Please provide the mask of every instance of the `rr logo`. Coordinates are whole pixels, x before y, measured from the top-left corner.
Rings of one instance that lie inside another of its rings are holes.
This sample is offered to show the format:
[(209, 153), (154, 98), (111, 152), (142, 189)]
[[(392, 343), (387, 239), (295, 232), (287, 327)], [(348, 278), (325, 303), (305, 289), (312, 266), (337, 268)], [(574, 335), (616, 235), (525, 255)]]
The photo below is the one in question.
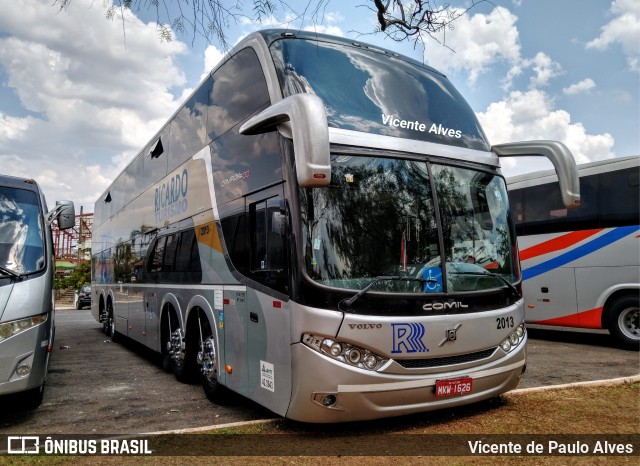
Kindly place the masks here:
[(393, 338), (393, 348), (391, 353), (404, 353), (427, 352), (429, 351), (422, 340), (425, 334), (425, 328), (423, 324), (417, 323), (400, 323), (398, 324), (392, 324)]

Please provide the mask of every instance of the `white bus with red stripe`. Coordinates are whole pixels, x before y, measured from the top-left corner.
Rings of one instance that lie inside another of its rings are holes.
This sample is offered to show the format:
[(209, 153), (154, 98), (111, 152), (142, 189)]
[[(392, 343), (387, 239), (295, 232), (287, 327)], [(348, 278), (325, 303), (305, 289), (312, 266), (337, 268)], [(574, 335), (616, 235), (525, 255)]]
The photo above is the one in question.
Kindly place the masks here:
[(510, 204), (514, 214), (522, 268), (526, 321), (533, 324), (608, 330), (624, 346), (637, 349), (640, 341), (639, 317), (640, 261), (640, 190), (639, 185), (640, 157), (627, 157), (579, 165), (581, 200), (580, 209), (566, 210), (561, 202), (557, 180), (552, 171), (531, 173), (508, 179)]

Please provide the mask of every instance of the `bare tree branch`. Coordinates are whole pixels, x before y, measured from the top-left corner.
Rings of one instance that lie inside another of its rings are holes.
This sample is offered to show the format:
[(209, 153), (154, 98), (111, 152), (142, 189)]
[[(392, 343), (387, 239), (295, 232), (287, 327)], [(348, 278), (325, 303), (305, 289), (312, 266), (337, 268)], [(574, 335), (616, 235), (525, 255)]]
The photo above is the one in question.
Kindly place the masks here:
[[(301, 11), (297, 11), (284, 0), (211, 0), (102, 0), (107, 19), (113, 20), (118, 12), (122, 13), (126, 10), (155, 12), (158, 33), (161, 41), (170, 41), (174, 39), (174, 34), (182, 35), (191, 34), (193, 43), (198, 35), (210, 43), (217, 43), (224, 51), (229, 49), (227, 33), (230, 24), (246, 19), (260, 23), (273, 20), (286, 24), (303, 24), (307, 22), (314, 25), (323, 24), (326, 10), (332, 0), (309, 0)], [(442, 31), (452, 27), (452, 22), (482, 2), (492, 3), (488, 0), (472, 0), (470, 6), (464, 10), (451, 7), (448, 3), (440, 5), (437, 0), (360, 0), (365, 3), (361, 5), (376, 15), (378, 27), (372, 33), (382, 33), (394, 41), (412, 40), (418, 43), (425, 44), (428, 39), (439, 41), (436, 35)], [(73, 0), (53, 0), (53, 4), (59, 6), (60, 10), (67, 10)], [(125, 32), (124, 14), (121, 13), (123, 32)]]

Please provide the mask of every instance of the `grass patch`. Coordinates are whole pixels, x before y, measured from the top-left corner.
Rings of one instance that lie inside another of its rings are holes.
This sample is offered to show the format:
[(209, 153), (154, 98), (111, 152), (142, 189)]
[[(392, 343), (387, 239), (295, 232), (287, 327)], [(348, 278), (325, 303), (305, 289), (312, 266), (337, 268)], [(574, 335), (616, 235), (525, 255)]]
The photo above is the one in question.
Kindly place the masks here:
[[(439, 463), (450, 465), (512, 465), (515, 459), (519, 464), (638, 464), (640, 436), (640, 382), (613, 386), (592, 386), (504, 395), (494, 399), (464, 407), (389, 419), (344, 424), (314, 425), (282, 420), (276, 422), (213, 430), (205, 433), (160, 436), (151, 439), (152, 449), (171, 454), (180, 452), (186, 456), (135, 457), (136, 464), (209, 464), (266, 466), (295, 465), (351, 466), (360, 465), (374, 466), (386, 464), (419, 465)], [(511, 439), (531, 439), (542, 442), (544, 438), (554, 439), (573, 434), (585, 435), (595, 440), (603, 440), (612, 435), (629, 435), (635, 446), (634, 454), (625, 456), (521, 456), (517, 458), (505, 456), (411, 456), (397, 454), (399, 445), (411, 454), (411, 447), (439, 442), (451, 443), (451, 452), (468, 451), (467, 443), (461, 435), (479, 436), (490, 441), (507, 442)], [(121, 465), (123, 458), (102, 456), (89, 458), (73, 457), (47, 459), (50, 464), (91, 464)], [(33, 464), (33, 458), (0, 458), (1, 464)], [(397, 456), (385, 456), (386, 449)], [(189, 456), (197, 453), (216, 456)]]

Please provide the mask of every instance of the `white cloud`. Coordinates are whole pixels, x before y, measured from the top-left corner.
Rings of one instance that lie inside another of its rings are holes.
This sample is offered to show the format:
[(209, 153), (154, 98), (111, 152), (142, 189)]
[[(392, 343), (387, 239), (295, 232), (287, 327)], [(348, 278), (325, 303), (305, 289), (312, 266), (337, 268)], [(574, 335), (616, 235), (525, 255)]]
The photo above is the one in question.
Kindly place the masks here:
[(585, 92), (588, 92), (593, 89), (596, 85), (594, 81), (590, 77), (577, 83), (573, 84), (568, 87), (563, 89), (563, 93), (569, 95), (573, 95)]
[(269, 28), (300, 29), (307, 31), (345, 37), (346, 33), (336, 24), (344, 21), (344, 17), (338, 12), (326, 12), (322, 15), (306, 14), (301, 14), (290, 9), (281, 17), (277, 17), (273, 15), (265, 16), (259, 23), (250, 18), (242, 18), (240, 22), (246, 30), (246, 34), (262, 29)]
[(76, 0), (63, 12), (47, 0), (0, 0), (0, 30), (5, 33), (0, 38), (0, 65), (7, 77), (5, 85), (15, 90), (23, 109), (13, 109), (16, 113), (33, 112), (33, 116), (17, 118), (6, 106), (0, 116), (0, 163), (3, 173), (28, 176), (41, 181), (49, 202), (62, 198), (84, 203), (86, 211), (92, 209), (93, 202), (112, 180), (123, 164), (115, 155), (127, 152), (129, 159), (154, 134), (178, 105), (169, 89), (183, 85), (186, 79), (175, 63), (176, 57), (187, 50), (182, 42), (161, 43), (154, 23), (144, 24), (128, 10), (124, 16), (124, 33), (122, 18), (111, 21), (105, 19), (102, 3)]
[(345, 35), (344, 31), (339, 27), (334, 25), (323, 25), (315, 24), (317, 25), (312, 25), (304, 27), (304, 30), (320, 34), (327, 34), (337, 36), (344, 37)]
[(586, 47), (601, 50), (606, 50), (612, 44), (620, 44), (627, 58), (627, 61), (631, 69), (636, 71), (640, 70), (640, 2), (637, 0), (614, 0), (611, 7), (611, 12), (614, 17), (609, 23), (602, 27), (600, 36), (587, 43)]
[(541, 52), (538, 52), (533, 60), (527, 61), (528, 64), (533, 67), (535, 74), (531, 79), (531, 88), (538, 88), (547, 85), (550, 79), (555, 77), (561, 74), (561, 66), (545, 54)]
[(516, 27), (517, 16), (504, 8), (496, 8), (489, 14), (462, 15), (453, 22), (453, 31), (446, 31), (439, 39), (445, 46), (433, 43), (425, 50), (425, 59), (427, 63), (437, 69), (446, 73), (461, 71), (469, 73), (468, 81), (472, 84), (476, 81), (479, 75), (487, 71), (492, 64), (501, 61), (515, 65), (521, 62), (521, 52), (518, 31)]
[[(454, 30), (443, 33), (438, 39), (446, 46), (432, 44), (425, 52), (425, 59), (428, 64), (445, 73), (463, 72), (468, 74), (468, 84), (473, 85), (480, 75), (492, 71), (497, 63), (504, 63), (511, 67), (502, 81), (503, 88), (507, 90), (511, 87), (514, 78), (527, 71), (531, 72), (530, 87), (535, 88), (547, 85), (551, 79), (562, 73), (562, 67), (547, 55), (539, 51), (533, 59), (522, 58), (519, 34), (516, 24), (519, 18), (505, 8), (497, 7), (489, 14), (461, 15), (452, 25)], [(456, 10), (459, 14), (462, 10)]]
[[(513, 91), (504, 100), (490, 104), (486, 111), (477, 115), (491, 143), (496, 144), (516, 141), (548, 139), (561, 141), (570, 149), (578, 164), (614, 157), (612, 150), (614, 143), (613, 137), (607, 133), (595, 135), (588, 134), (582, 123), (572, 123), (569, 113), (563, 110), (554, 108), (553, 101), (541, 90), (533, 89), (525, 92)], [(516, 158), (503, 159), (503, 172), (508, 176), (544, 168), (551, 168), (550, 164), (546, 164), (543, 159), (538, 158), (532, 161)]]

